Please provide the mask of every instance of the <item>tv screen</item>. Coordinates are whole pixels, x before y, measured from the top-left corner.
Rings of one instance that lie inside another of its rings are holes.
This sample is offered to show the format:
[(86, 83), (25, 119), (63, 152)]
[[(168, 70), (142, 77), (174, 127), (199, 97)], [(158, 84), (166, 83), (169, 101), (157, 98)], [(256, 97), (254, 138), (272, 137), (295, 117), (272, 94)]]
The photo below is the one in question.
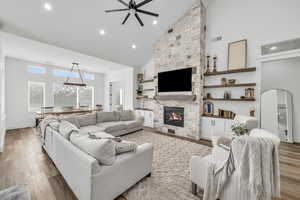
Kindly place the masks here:
[(165, 72), (158, 73), (158, 92), (185, 92), (192, 91), (192, 68), (188, 68), (184, 69)]

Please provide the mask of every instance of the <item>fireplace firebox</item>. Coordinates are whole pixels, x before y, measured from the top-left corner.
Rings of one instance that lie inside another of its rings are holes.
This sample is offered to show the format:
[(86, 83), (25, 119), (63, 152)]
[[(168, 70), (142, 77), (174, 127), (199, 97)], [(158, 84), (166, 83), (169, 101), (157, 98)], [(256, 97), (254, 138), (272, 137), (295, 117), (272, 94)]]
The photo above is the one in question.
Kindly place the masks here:
[(166, 124), (180, 127), (184, 127), (184, 108), (176, 107), (164, 107), (164, 124)]

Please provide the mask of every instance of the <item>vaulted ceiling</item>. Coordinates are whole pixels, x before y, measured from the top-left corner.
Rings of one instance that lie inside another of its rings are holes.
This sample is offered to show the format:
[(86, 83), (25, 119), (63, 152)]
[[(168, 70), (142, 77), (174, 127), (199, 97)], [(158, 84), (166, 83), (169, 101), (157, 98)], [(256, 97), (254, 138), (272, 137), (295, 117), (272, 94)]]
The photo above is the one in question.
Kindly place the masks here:
[[(124, 8), (124, 5), (116, 0), (90, 0), (86, 1), (62, 0), (0, 0), (0, 24), (3, 31), (19, 35), (28, 38), (93, 56), (135, 67), (144, 65), (151, 57), (153, 44), (156, 40), (191, 7), (194, 2), (199, 0), (154, 0), (142, 8), (160, 14), (159, 18), (141, 14), (140, 16), (146, 25), (142, 28), (134, 17), (130, 18), (125, 26), (120, 25), (127, 13), (125, 12), (107, 14), (103, 11), (110, 9)], [(53, 9), (49, 12), (44, 9), (45, 2), (51, 3)], [(102, 36), (99, 33), (100, 28), (104, 30), (106, 34)], [(152, 25), (154, 18), (158, 21), (157, 25)], [(131, 48), (132, 44), (137, 45), (136, 49)], [(138, 3), (143, 0), (137, 0)], [(130, 0), (123, 0), (127, 2)]]

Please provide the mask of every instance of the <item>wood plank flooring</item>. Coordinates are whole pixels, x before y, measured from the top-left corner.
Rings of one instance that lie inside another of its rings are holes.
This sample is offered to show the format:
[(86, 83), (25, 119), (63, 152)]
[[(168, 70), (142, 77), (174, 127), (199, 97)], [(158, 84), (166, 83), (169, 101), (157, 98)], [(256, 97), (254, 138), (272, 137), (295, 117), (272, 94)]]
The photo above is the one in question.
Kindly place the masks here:
[[(32, 200), (76, 200), (75, 196), (55, 167), (53, 163), (43, 151), (41, 147), (39, 139), (34, 129), (33, 128), (8, 131), (6, 139), (5, 152), (0, 154), (0, 190), (18, 184), (28, 184), (32, 195)], [(282, 200), (300, 200), (300, 145), (282, 144), (280, 148), (281, 187)]]

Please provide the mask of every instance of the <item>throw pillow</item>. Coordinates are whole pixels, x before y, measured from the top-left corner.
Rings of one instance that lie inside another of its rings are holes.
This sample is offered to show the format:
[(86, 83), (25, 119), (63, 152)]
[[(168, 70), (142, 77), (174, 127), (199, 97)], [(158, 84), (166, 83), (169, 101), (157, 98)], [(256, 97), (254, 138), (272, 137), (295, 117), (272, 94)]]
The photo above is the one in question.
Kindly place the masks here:
[(108, 139), (93, 139), (89, 138), (89, 134), (84, 136), (76, 137), (71, 137), (71, 142), (80, 149), (84, 152), (95, 158), (102, 165), (113, 165), (114, 162), (116, 158), (115, 156), (116, 154), (115, 145), (112, 140)]
[(62, 120), (59, 127), (59, 133), (68, 140), (70, 140), (70, 135), (73, 133), (79, 133), (79, 129), (76, 126), (69, 122), (64, 120)]
[(137, 146), (137, 144), (132, 142), (127, 141), (123, 141), (121, 142), (115, 142), (115, 144), (116, 154), (120, 154), (128, 152), (136, 152)]

